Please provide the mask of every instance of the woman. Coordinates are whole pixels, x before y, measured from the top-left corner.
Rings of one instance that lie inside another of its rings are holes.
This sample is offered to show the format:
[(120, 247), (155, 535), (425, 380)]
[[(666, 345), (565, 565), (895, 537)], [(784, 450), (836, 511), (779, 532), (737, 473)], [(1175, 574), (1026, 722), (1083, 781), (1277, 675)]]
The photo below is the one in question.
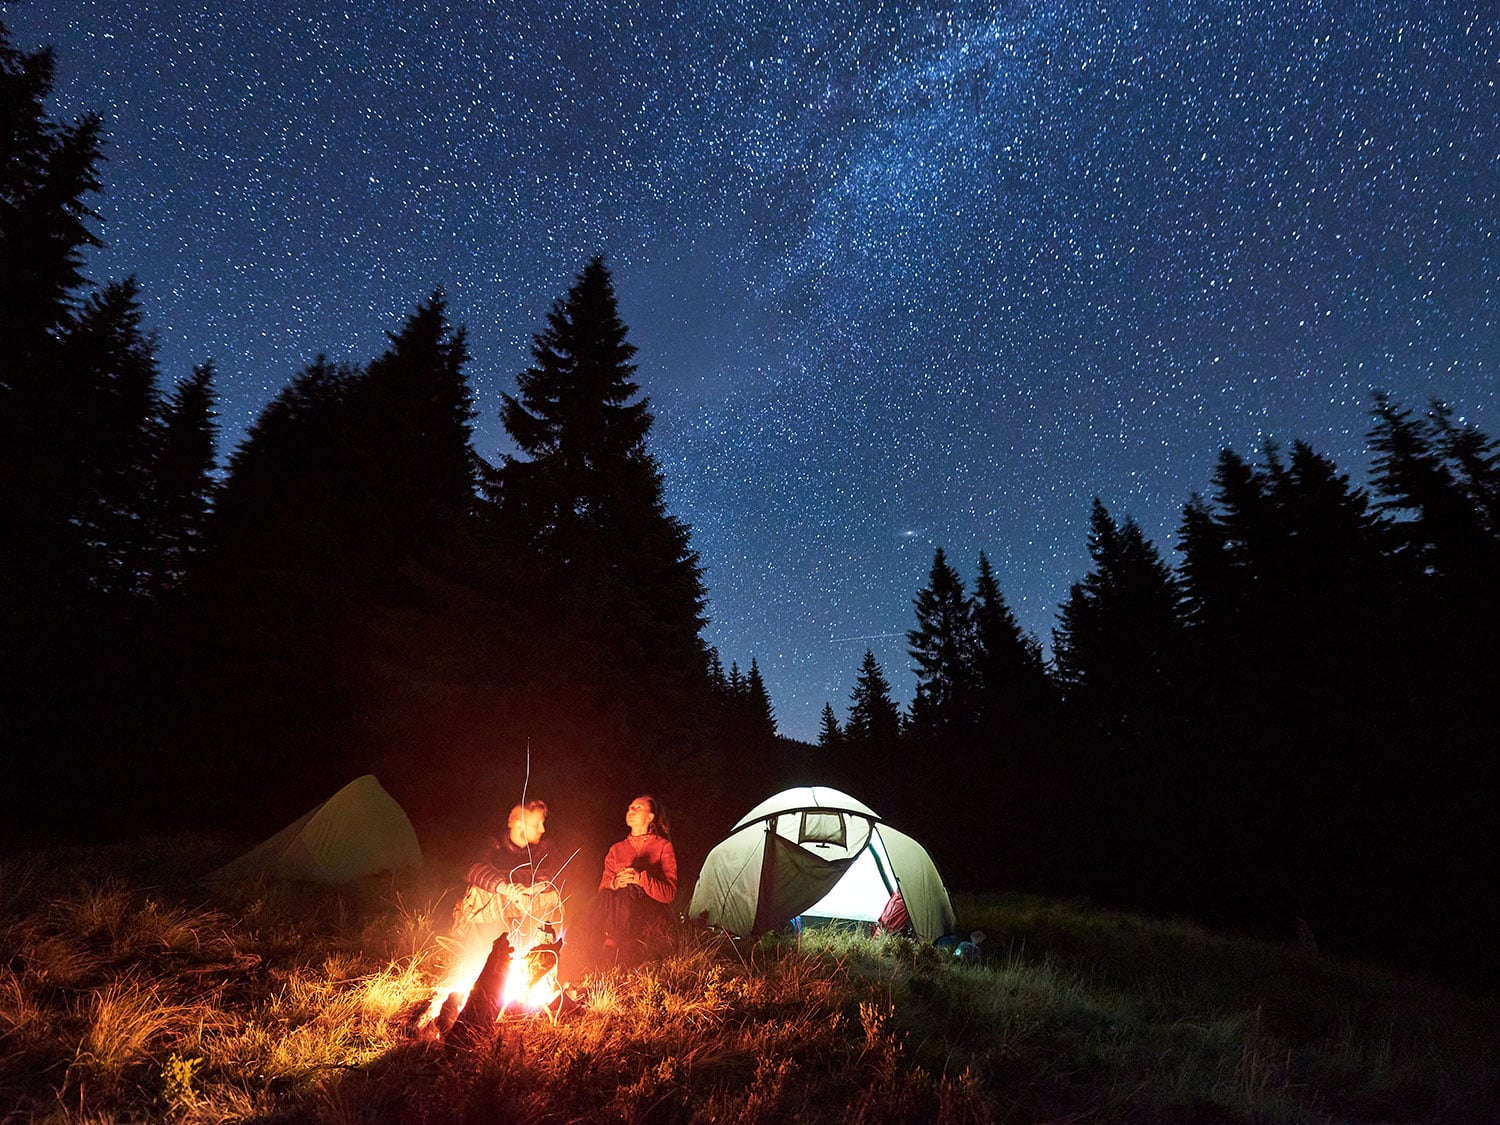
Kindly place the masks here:
[(615, 951), (631, 939), (641, 941), (648, 924), (656, 920), (664, 924), (670, 920), (670, 906), (677, 892), (677, 863), (664, 811), (653, 795), (637, 796), (628, 807), (625, 818), (631, 834), (613, 845), (607, 853), (599, 890), (602, 898), (606, 951)]

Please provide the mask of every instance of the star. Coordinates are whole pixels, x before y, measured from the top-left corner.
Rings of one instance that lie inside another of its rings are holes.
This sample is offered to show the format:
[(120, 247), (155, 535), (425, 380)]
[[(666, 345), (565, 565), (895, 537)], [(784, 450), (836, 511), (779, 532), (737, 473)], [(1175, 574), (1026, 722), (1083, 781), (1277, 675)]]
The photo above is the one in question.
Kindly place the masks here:
[(652, 435), (673, 511), (692, 526), (711, 592), (709, 640), (744, 666), (756, 655), (785, 734), (814, 738), (823, 702), (845, 700), (865, 642), (829, 643), (829, 620), (872, 642), (899, 697), (913, 687), (899, 631), (938, 545), (969, 581), (983, 549), (1021, 623), (1045, 642), (1070, 583), (1083, 575), (1090, 499), (1133, 517), (1169, 558), (1183, 502), (1207, 485), (1217, 451), (1302, 438), (1358, 476), (1376, 388), (1415, 408), (1437, 396), (1489, 434), (1500, 432), (1495, 362), (1500, 335), (1499, 25), (1475, 5), (1133, 4), (858, 3), (671, 6), (634, 0), (529, 7), (465, 0), (282, 7), (65, 0), (6, 13), (16, 44), (57, 48), (56, 115), (100, 110), (110, 137), (96, 279), (136, 275), (167, 379), (210, 357), (218, 364), (225, 458), (273, 394), (315, 355), (365, 362), (426, 292), (446, 286), (454, 319), (468, 326), (481, 456), (505, 451), (497, 412), (550, 305), (592, 253), (608, 255), (657, 423)]

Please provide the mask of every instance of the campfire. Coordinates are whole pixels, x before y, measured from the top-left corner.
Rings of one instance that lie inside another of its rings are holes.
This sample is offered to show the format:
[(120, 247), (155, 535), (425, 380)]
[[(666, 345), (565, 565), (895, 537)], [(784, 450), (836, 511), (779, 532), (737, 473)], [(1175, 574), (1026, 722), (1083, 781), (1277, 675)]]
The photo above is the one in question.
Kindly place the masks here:
[(529, 912), (519, 918), (512, 918), (492, 942), (483, 931), (475, 931), (462, 943), (444, 939), (445, 946), (455, 953), (453, 964), (418, 1023), (418, 1031), (428, 1029), (451, 1043), (468, 1041), (478, 1032), (504, 1018), (546, 1016), (553, 1019), (581, 1003), (577, 995), (560, 982), (558, 969), (563, 940), (553, 927), (560, 917), (542, 919)]

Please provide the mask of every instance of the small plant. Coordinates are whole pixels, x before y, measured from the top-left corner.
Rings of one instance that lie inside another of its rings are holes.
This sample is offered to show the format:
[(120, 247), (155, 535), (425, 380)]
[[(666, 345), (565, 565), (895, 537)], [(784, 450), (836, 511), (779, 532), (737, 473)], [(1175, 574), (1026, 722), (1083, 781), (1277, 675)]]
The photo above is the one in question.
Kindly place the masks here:
[(170, 1111), (182, 1112), (193, 1107), (197, 1099), (193, 1085), (195, 1071), (203, 1061), (200, 1057), (182, 1058), (175, 1051), (168, 1056), (161, 1073), (161, 1099)]

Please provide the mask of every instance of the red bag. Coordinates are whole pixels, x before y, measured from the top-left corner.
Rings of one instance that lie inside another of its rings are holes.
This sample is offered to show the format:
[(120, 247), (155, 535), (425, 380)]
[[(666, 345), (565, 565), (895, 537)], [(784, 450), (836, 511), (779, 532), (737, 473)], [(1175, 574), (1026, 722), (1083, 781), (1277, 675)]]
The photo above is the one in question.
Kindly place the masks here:
[(910, 919), (900, 890), (893, 893), (879, 916), (874, 928), (874, 936), (880, 936), (885, 933), (906, 933), (910, 928)]

